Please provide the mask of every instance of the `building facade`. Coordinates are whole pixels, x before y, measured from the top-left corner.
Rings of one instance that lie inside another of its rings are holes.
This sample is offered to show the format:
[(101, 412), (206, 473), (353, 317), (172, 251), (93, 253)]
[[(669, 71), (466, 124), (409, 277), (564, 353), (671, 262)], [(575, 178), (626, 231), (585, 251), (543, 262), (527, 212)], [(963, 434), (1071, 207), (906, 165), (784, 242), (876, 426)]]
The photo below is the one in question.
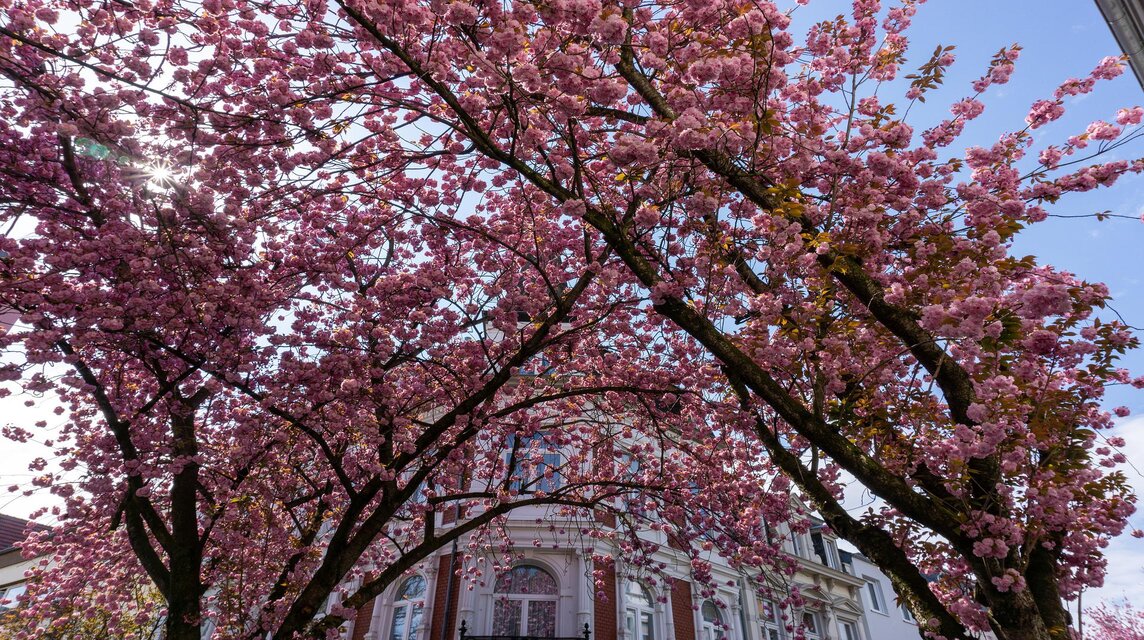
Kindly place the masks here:
[(889, 579), (875, 565), (862, 555), (842, 552), (842, 561), (848, 572), (861, 581), (861, 602), (865, 615), (865, 620), (868, 636), (872, 639), (899, 640), (911, 640), (921, 637), (916, 620), (908, 610), (898, 602)]
[[(546, 521), (539, 509), (514, 512), (505, 527), (517, 552), (511, 565), (494, 570), (497, 558), (444, 549), (363, 608), (344, 634), (351, 640), (440, 640), (525, 638), (587, 640), (793, 640), (798, 625), (807, 640), (879, 640), (866, 629), (861, 603), (862, 580), (845, 572), (835, 538), (820, 526), (800, 535), (786, 531), (783, 545), (795, 570), (789, 577), (765, 576), (765, 588), (759, 589), (759, 576), (746, 576), (712, 554), (704, 558), (710, 563), (710, 578), (700, 583), (693, 580), (691, 556), (661, 533), (647, 532), (648, 539), (659, 546), (652, 559), (654, 575), (627, 560), (610, 542), (546, 538), (538, 532), (537, 521)], [(781, 609), (779, 604), (794, 590), (801, 596), (802, 607)]]

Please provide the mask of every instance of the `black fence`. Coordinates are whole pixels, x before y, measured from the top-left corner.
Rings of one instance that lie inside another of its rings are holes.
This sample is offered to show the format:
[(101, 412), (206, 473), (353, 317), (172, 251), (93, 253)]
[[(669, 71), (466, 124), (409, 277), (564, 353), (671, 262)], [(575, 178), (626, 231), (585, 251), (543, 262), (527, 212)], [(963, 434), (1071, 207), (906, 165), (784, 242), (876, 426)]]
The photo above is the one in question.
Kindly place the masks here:
[(584, 624), (581, 636), (566, 637), (546, 636), (524, 635), (471, 635), (468, 633), (467, 622), (462, 620), (459, 628), (460, 636), (460, 640), (590, 640), (590, 629), (587, 623)]

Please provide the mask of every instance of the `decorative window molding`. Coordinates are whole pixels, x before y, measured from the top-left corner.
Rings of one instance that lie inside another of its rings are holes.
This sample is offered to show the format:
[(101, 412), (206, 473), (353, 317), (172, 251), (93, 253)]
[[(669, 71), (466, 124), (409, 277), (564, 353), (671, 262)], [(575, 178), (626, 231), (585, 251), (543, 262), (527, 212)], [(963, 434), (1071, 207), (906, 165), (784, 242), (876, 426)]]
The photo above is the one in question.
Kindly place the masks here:
[(702, 626), (701, 633), (701, 640), (726, 640), (726, 624), (724, 621), (724, 617), (717, 603), (712, 600), (705, 600), (701, 607)]
[(627, 640), (657, 640), (654, 599), (646, 587), (634, 580), (626, 580), (624, 595), (624, 623), (627, 634)]
[(515, 636), (557, 637), (557, 617), (560, 588), (556, 578), (544, 568), (530, 564), (521, 564), (497, 576), (494, 587), (492, 626), (492, 635)]
[(398, 588), (393, 598), (389, 629), (388, 640), (417, 640), (417, 631), (421, 625), (424, 608), (424, 601), (426, 590), (426, 579), (418, 574), (404, 580)]

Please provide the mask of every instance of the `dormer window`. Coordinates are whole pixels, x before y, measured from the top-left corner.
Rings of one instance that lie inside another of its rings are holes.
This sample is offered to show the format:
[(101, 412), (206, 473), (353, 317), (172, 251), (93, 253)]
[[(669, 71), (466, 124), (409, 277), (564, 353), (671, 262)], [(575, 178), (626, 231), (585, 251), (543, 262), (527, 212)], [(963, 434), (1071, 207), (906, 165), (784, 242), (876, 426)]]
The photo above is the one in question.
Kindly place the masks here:
[(837, 570), (840, 568), (836, 543), (831, 539), (825, 536), (820, 532), (816, 532), (811, 534), (815, 554), (823, 564), (833, 569)]
[(791, 531), (791, 548), (794, 555), (805, 558), (807, 557), (807, 552), (805, 543), (801, 534), (797, 532)]

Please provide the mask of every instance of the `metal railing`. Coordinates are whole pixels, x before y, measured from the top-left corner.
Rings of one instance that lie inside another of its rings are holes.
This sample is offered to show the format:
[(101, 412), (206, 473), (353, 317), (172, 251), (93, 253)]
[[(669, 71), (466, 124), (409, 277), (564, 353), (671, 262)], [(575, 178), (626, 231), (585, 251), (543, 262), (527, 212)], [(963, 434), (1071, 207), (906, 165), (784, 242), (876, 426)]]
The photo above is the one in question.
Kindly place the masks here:
[(467, 622), (462, 620), (459, 628), (460, 636), (460, 640), (590, 640), (590, 628), (588, 623), (584, 623), (582, 634), (578, 636), (568, 637), (548, 636), (526, 635), (471, 635), (468, 633)]

